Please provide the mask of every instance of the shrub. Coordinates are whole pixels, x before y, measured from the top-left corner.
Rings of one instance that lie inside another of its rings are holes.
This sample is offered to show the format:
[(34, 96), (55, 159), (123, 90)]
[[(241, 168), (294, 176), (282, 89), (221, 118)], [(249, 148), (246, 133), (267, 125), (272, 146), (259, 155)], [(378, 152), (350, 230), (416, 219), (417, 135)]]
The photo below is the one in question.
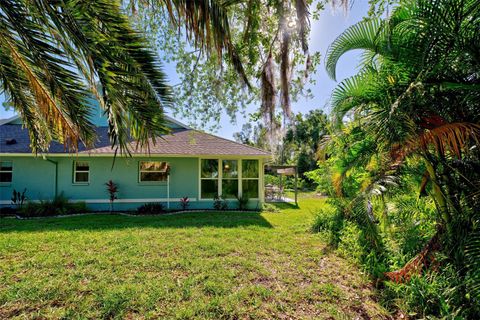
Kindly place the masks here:
[(51, 200), (43, 200), (38, 203), (31, 202), (27, 202), (22, 208), (18, 210), (18, 215), (22, 217), (42, 217), (62, 215), (83, 213), (87, 211), (86, 203), (82, 202), (70, 203), (68, 199), (62, 193)]
[(272, 204), (268, 203), (263, 203), (262, 207), (262, 211), (272, 213), (276, 213), (280, 212), (280, 209), (276, 206)]
[(116, 184), (111, 180), (104, 184), (107, 186), (107, 191), (109, 195), (110, 205), (110, 210), (112, 213), (113, 209), (113, 204), (114, 200), (118, 198), (117, 195), (118, 191), (118, 185)]
[(319, 209), (315, 214), (314, 222), (313, 223), (311, 228), (312, 232), (323, 232), (328, 231), (326, 232), (332, 231), (334, 227), (334, 223), (336, 214), (335, 210), (328, 207), (324, 207), (326, 208)]
[(395, 309), (408, 310), (410, 314), (414, 315), (418, 318), (425, 318), (429, 316), (438, 317), (444, 319), (469, 319), (468, 306), (464, 305), (460, 308), (461, 303), (458, 297), (459, 293), (457, 289), (460, 282), (459, 278), (451, 265), (445, 264), (440, 272), (429, 272), (423, 276), (414, 276), (409, 282), (400, 284), (387, 281), (384, 289), (381, 293), (381, 298), (384, 304), (390, 309)]
[(147, 215), (160, 214), (165, 213), (164, 206), (160, 203), (146, 203), (137, 208), (137, 213), (143, 215)]
[(213, 199), (214, 203), (213, 204), (214, 209), (217, 210), (227, 210), (228, 206), (226, 199), (223, 196), (215, 195)]
[(182, 210), (186, 210), (188, 207), (190, 203), (189, 204), (189, 199), (188, 197), (184, 197), (180, 199), (180, 203)]
[(246, 210), (248, 205), (249, 199), (246, 195), (242, 195), (241, 197), (237, 197), (238, 202), (238, 206), (239, 210)]
[(269, 184), (274, 185), (279, 185), (280, 181), (279, 177), (274, 175), (266, 174), (264, 176), (265, 185)]

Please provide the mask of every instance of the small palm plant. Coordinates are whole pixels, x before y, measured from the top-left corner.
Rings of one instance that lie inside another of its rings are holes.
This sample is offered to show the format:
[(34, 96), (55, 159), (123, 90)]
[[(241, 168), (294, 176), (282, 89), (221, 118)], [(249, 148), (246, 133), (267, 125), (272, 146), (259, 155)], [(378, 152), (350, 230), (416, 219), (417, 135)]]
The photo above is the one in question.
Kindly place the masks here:
[(14, 205), (21, 209), (22, 208), (24, 203), (27, 199), (26, 194), (26, 187), (23, 192), (17, 191), (15, 188), (13, 191), (11, 200), (13, 205)]
[(107, 187), (107, 192), (109, 193), (110, 207), (110, 212), (113, 212), (113, 204), (115, 199), (118, 199), (117, 195), (118, 191), (118, 185), (116, 184), (111, 180), (110, 180), (105, 184)]

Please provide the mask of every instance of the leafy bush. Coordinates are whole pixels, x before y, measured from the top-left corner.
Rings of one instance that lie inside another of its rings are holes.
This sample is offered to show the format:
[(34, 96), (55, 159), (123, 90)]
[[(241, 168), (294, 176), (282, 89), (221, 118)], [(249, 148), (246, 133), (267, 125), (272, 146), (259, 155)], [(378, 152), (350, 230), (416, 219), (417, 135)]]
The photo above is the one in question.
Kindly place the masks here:
[(264, 177), (265, 186), (266, 185), (270, 184), (273, 185), (279, 185), (279, 181), (280, 182), (279, 176), (277, 176), (269, 174), (265, 174)]
[(71, 203), (62, 193), (51, 200), (43, 200), (37, 203), (28, 201), (22, 208), (18, 210), (18, 215), (25, 218), (30, 217), (42, 217), (62, 215), (83, 213), (87, 211), (86, 203), (80, 202)]
[(226, 200), (223, 196), (215, 195), (213, 199), (213, 206), (215, 210), (227, 210), (228, 208), (228, 204)]
[(137, 208), (137, 213), (141, 215), (146, 215), (161, 214), (165, 213), (165, 211), (164, 206), (160, 203), (146, 203)]
[(403, 283), (386, 282), (384, 290), (381, 293), (381, 298), (384, 304), (392, 310), (399, 309), (406, 310), (417, 318), (425, 318), (433, 316), (448, 319), (464, 319), (460, 314), (468, 314), (468, 310), (462, 310), (467, 306), (458, 307), (461, 303), (458, 298), (458, 293), (456, 289), (459, 284), (459, 277), (451, 266), (447, 264), (440, 272), (430, 272), (423, 276), (414, 276), (409, 282)]
[(315, 216), (314, 221), (310, 229), (314, 232), (332, 231), (334, 228), (334, 222), (336, 215), (336, 213), (334, 209), (327, 207), (326, 207), (319, 210), (315, 213)]
[(280, 209), (276, 206), (270, 203), (263, 203), (262, 207), (262, 211), (272, 213), (276, 213), (280, 212)]

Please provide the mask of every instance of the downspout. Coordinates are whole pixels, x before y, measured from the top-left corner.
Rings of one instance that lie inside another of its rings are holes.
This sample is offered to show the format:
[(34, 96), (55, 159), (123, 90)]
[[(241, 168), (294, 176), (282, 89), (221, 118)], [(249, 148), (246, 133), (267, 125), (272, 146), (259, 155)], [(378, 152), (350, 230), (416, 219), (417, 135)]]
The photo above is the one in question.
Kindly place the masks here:
[(58, 162), (54, 161), (49, 159), (44, 156), (43, 155), (43, 159), (55, 165), (54, 189), (54, 196), (57, 197), (58, 193)]

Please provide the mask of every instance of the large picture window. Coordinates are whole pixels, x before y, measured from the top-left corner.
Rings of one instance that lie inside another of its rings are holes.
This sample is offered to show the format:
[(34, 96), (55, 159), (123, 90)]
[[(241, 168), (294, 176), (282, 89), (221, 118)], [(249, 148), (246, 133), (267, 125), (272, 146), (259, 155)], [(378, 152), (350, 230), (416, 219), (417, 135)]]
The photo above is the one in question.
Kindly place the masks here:
[(140, 161), (139, 166), (139, 182), (158, 182), (167, 181), (168, 177), (169, 166), (167, 162), (157, 161)]
[(0, 183), (10, 183), (12, 182), (13, 172), (13, 165), (11, 161), (0, 161)]
[(259, 160), (241, 160), (219, 159), (202, 159), (200, 162), (200, 199), (211, 199), (218, 194), (228, 199), (233, 199), (237, 197), (241, 194), (251, 199), (259, 199)]
[(90, 169), (89, 166), (89, 162), (83, 161), (75, 161), (74, 163), (74, 167), (73, 182), (77, 184), (84, 184), (89, 183), (90, 179), (89, 178)]
[(219, 176), (219, 172), (218, 168), (219, 160), (217, 159), (202, 159), (201, 162), (201, 183), (200, 181), (201, 187), (201, 198), (206, 199), (208, 198), (211, 199), (218, 194), (218, 189), (219, 185), (218, 182)]
[(258, 160), (242, 160), (242, 195), (247, 197), (251, 199), (259, 197), (259, 164)]

